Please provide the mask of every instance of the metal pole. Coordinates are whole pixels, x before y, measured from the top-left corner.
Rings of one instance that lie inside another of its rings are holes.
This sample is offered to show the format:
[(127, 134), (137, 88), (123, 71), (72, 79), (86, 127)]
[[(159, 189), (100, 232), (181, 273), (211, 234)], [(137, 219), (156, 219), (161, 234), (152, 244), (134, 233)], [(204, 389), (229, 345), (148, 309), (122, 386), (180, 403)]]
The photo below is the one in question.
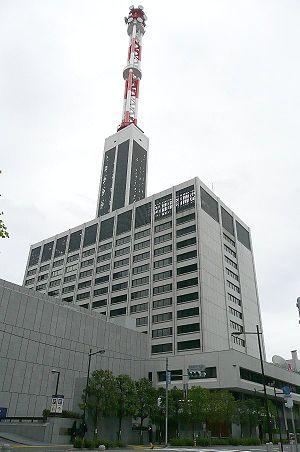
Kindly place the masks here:
[(169, 378), (168, 363), (168, 359), (166, 356), (166, 402), (165, 421), (165, 447), (167, 447), (168, 443), (168, 392)]
[(259, 351), (261, 367), (261, 371), (263, 380), (263, 384), (264, 398), (266, 413), (267, 418), (268, 430), (269, 441), (272, 441), (272, 431), (271, 427), (269, 410), (268, 403), (266, 388), (265, 379), (264, 369), (261, 344), (260, 337), (259, 325), (256, 325), (257, 338), (258, 338)]
[(295, 439), (296, 451), (298, 450), (297, 443), (297, 434), (295, 426), (294, 418), (293, 407), (291, 409), (291, 417), (293, 430)]
[(84, 402), (84, 411), (83, 415), (84, 429), (84, 435), (85, 435), (86, 417), (86, 412), (87, 396), (88, 386), (89, 380), (90, 368), (92, 352), (92, 351), (91, 347), (89, 353), (88, 365), (88, 369), (86, 383), (85, 393)]
[(277, 417), (278, 425), (279, 429), (280, 443), (281, 452), (283, 452), (283, 444), (282, 440), (281, 427), (279, 414), (278, 407), (278, 402), (276, 390), (274, 385), (273, 390), (274, 388), (275, 402)]

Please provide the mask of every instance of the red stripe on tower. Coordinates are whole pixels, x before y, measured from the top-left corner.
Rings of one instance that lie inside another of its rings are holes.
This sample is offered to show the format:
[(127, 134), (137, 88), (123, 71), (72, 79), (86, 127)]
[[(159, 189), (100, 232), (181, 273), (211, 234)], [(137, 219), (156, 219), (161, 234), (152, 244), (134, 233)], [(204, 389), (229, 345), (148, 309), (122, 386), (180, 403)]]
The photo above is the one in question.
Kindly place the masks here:
[(118, 128), (118, 131), (131, 124), (137, 124), (138, 95), (139, 95), (139, 84), (142, 74), (140, 65), (141, 59), (141, 54), (142, 38), (145, 32), (145, 22), (147, 18), (141, 5), (136, 8), (131, 5), (128, 17), (124, 18), (127, 25), (127, 32), (129, 36), (129, 47), (128, 51), (127, 64), (123, 72), (123, 77), (125, 81), (124, 102), (122, 120), (121, 124)]

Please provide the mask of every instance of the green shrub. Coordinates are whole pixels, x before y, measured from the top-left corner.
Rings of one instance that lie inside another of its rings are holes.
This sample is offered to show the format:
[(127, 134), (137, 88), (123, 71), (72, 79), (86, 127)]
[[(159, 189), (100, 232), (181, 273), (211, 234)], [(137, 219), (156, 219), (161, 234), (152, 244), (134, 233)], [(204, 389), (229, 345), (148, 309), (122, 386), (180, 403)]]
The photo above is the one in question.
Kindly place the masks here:
[(230, 438), (211, 438), (211, 445), (231, 445)]
[(201, 446), (205, 447), (210, 445), (211, 443), (210, 444), (210, 439), (208, 438), (202, 437), (198, 437), (197, 439), (196, 437), (196, 442), (197, 446)]
[(83, 439), (79, 437), (76, 437), (74, 443), (74, 448), (82, 448), (83, 446)]
[(169, 442), (171, 446), (193, 446), (194, 443), (192, 439), (186, 438), (171, 438)]
[(62, 413), (59, 414), (51, 413), (49, 409), (44, 409), (42, 413), (43, 417), (46, 418), (56, 416), (56, 417), (65, 418), (81, 419), (82, 417), (82, 415), (76, 412), (68, 410), (63, 410)]

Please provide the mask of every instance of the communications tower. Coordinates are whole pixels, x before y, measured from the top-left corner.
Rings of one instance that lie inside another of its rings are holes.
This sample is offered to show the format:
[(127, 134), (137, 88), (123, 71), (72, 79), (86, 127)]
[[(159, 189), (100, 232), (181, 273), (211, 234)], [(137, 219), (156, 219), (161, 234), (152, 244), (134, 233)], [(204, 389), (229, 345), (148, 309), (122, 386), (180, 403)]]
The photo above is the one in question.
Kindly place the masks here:
[(127, 25), (127, 32), (129, 36), (129, 46), (126, 65), (123, 71), (123, 76), (125, 84), (122, 120), (117, 133), (109, 137), (105, 141), (103, 162), (97, 207), (97, 216), (102, 216), (140, 200), (146, 198), (147, 158), (149, 140), (137, 126), (139, 87), (142, 74), (141, 67), (142, 38), (145, 32), (145, 23), (147, 19), (142, 5), (137, 7), (131, 6), (129, 10), (129, 16), (124, 18)]

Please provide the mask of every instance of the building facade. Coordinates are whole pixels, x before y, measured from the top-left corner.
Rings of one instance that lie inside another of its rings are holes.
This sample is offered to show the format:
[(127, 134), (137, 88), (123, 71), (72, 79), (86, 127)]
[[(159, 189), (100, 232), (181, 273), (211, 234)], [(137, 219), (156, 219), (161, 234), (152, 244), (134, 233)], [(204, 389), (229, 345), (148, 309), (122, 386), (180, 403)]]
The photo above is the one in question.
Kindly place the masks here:
[(163, 354), (178, 355), (188, 353), (235, 349), (258, 357), (258, 348), (256, 338), (252, 336), (231, 337), (232, 332), (254, 331), (257, 325), (262, 329), (260, 314), (250, 233), (249, 228), (208, 189), (196, 178), (119, 209), (33, 245), (30, 251), (24, 281), (26, 287), (61, 299), (67, 303), (74, 304), (99, 313), (107, 317), (132, 316), (135, 320), (137, 329), (148, 335), (152, 355)]

